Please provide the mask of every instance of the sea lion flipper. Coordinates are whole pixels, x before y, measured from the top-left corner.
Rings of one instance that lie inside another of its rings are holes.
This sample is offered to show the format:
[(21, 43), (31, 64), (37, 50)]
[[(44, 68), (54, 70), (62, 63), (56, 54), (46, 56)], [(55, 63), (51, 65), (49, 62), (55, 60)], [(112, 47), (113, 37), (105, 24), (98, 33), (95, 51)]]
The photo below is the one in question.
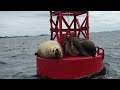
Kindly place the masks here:
[(34, 55), (38, 57), (39, 57), (38, 53), (36, 52)]

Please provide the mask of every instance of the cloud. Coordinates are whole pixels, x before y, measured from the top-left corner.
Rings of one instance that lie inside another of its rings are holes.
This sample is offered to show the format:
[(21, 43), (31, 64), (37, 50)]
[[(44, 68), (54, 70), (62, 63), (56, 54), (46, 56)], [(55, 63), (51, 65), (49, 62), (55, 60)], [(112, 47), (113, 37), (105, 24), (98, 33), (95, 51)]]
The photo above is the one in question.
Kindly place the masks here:
[[(38, 35), (44, 33), (50, 34), (50, 29), (49, 20), (50, 16), (49, 15), (49, 11), (0, 11), (0, 36), (15, 36), (19, 35), (17, 36), (32, 35)], [(120, 17), (120, 11), (89, 11), (89, 18), (90, 28), (90, 32), (95, 32), (106, 31), (119, 30), (120, 26), (120, 20), (119, 15)]]
[(11, 11), (7, 12), (7, 11), (5, 12), (1, 11), (0, 14), (0, 31), (2, 36), (11, 36), (15, 35), (16, 37), (16, 35), (21, 36), (21, 35), (23, 36), (28, 34), (28, 35), (30, 34), (31, 36), (30, 32), (34, 32), (32, 33), (36, 32), (37, 35), (39, 31), (39, 34), (44, 33), (44, 29), (45, 30), (49, 29), (49, 16), (50, 15), (46, 14), (50, 12), (38, 11)]
[(120, 12), (118, 11), (90, 11), (90, 23), (91, 31), (96, 32), (103, 31), (107, 31), (120, 30), (120, 24), (119, 26), (120, 22), (120, 17), (119, 19)]

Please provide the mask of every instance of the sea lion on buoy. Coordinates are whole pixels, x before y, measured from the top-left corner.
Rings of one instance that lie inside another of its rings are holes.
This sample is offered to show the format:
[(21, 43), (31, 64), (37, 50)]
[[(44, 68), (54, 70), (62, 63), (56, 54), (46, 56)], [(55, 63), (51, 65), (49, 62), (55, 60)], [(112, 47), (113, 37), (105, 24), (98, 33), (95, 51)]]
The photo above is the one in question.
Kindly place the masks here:
[(59, 59), (63, 57), (63, 53), (61, 45), (56, 41), (50, 40), (45, 42), (44, 42), (39, 45), (37, 51), (38, 52), (34, 55), (36, 55), (43, 58), (54, 59)]
[(73, 42), (73, 44), (79, 51), (79, 55), (82, 56), (91, 56), (95, 57), (96, 53), (96, 48), (95, 44), (91, 41), (87, 39), (76, 37), (71, 37)]
[[(71, 42), (74, 48), (75, 47), (78, 52), (79, 50), (79, 54), (76, 54), (77, 57), (77, 55), (80, 56), (91, 56), (95, 57), (96, 53), (96, 49), (95, 44), (91, 41), (87, 39), (76, 37), (67, 36), (66, 39), (68, 44), (68, 40), (70, 44)], [(71, 46), (67, 47), (70, 48), (70, 47)], [(68, 50), (67, 48), (66, 52)], [(65, 41), (65, 43), (66, 43), (66, 42)]]
[(65, 56), (78, 56), (79, 55), (79, 51), (77, 49), (73, 44), (72, 39), (69, 38), (69, 36), (66, 36), (66, 38), (62, 46), (63, 50)]
[(91, 41), (87, 39), (83, 42), (83, 44), (82, 45), (84, 49), (84, 51), (85, 49), (87, 53), (88, 52), (90, 56), (91, 56), (95, 57), (96, 55), (96, 48), (95, 44)]

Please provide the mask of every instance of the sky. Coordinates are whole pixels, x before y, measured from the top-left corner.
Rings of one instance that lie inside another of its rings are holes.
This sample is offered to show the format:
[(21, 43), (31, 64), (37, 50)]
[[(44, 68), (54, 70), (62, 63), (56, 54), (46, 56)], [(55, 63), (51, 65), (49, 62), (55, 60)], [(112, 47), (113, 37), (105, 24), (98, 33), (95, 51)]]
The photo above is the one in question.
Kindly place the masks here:
[[(49, 15), (49, 11), (0, 11), (0, 36), (24, 36), (28, 35), (29, 36), (33, 36), (43, 34), (50, 34), (50, 25), (49, 20), (50, 16)], [(94, 32), (111, 31), (120, 30), (120, 11), (89, 11), (89, 20), (90, 28), (90, 32)], [(67, 17), (68, 20), (72, 20), (69, 18)]]

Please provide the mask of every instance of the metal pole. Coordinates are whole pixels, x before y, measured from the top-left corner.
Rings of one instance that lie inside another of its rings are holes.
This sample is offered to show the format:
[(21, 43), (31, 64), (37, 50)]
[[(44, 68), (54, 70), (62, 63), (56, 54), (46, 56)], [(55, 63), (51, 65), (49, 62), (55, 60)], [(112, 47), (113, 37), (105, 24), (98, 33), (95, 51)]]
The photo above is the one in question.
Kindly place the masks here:
[(87, 10), (87, 36), (89, 40), (89, 12)]
[(74, 14), (74, 28), (75, 38), (76, 36), (76, 16)]
[(60, 44), (62, 40), (62, 11), (59, 11), (59, 25), (60, 35), (59, 33), (60, 37)]

